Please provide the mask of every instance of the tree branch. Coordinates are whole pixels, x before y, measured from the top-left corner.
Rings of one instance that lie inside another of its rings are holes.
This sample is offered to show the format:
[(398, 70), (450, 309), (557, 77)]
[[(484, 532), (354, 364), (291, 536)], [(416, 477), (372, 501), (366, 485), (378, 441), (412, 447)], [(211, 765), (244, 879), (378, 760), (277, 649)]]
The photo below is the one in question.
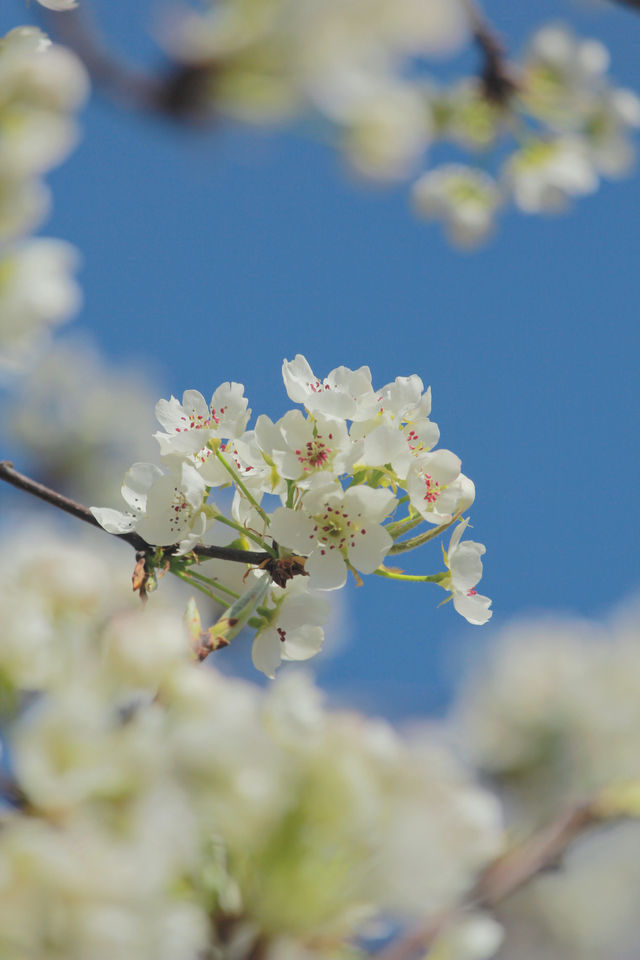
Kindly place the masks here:
[[(105, 532), (89, 509), (75, 501), (18, 472), (10, 461), (0, 461), (0, 479), (40, 499)], [(195, 546), (191, 552), (202, 558), (213, 558), (254, 565), (268, 564), (273, 558), (270, 553), (259, 551), (250, 551), (228, 547), (200, 544)], [(146, 553), (153, 552), (157, 548), (147, 542), (134, 532), (121, 534), (108, 534), (128, 543), (136, 550)], [(167, 547), (167, 552), (171, 553), (172, 547)]]
[(578, 805), (564, 812), (554, 821), (517, 847), (504, 854), (483, 870), (472, 889), (456, 906), (437, 915), (428, 923), (414, 930), (376, 955), (376, 960), (411, 960), (415, 957), (424, 955), (458, 915), (469, 909), (492, 909), (541, 873), (557, 864), (573, 841), (589, 828), (603, 820), (602, 809), (598, 800)]
[(631, 8), (636, 11), (640, 12), (640, 0), (612, 0), (612, 2), (620, 6), (623, 6)]
[(480, 77), (483, 91), (487, 99), (494, 103), (502, 105), (506, 104), (517, 89), (518, 85), (513, 69), (506, 58), (504, 46), (488, 22), (475, 0), (465, 0), (465, 4), (470, 21), (475, 41), (483, 56), (484, 62)]
[(210, 63), (181, 64), (170, 61), (155, 74), (132, 68), (124, 60), (113, 54), (84, 9), (66, 11), (63, 17), (58, 14), (46, 15), (49, 32), (74, 51), (84, 64), (94, 84), (112, 99), (129, 107), (149, 112), (159, 113), (173, 120), (192, 122), (211, 118), (212, 111), (208, 89), (215, 65)]

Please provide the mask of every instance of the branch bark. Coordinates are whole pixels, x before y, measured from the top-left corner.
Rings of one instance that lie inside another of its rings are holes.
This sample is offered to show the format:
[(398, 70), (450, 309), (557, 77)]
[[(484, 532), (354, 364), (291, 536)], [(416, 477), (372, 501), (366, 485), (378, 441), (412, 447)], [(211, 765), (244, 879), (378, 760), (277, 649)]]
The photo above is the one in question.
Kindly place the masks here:
[(483, 870), (472, 889), (457, 905), (435, 916), (429, 923), (417, 928), (376, 955), (375, 960), (412, 960), (416, 957), (423, 956), (457, 916), (470, 909), (491, 910), (541, 873), (557, 864), (573, 841), (588, 829), (604, 819), (599, 802), (595, 801), (577, 805), (564, 812), (554, 821), (517, 847), (504, 854)]
[[(0, 479), (95, 527), (105, 532), (88, 508), (15, 470), (11, 461), (0, 461)], [(194, 547), (192, 552), (203, 558), (213, 558), (253, 565), (260, 565), (273, 560), (271, 554), (261, 551), (248, 551), (240, 549), (201, 544)], [(121, 534), (108, 534), (129, 544), (137, 551), (148, 553), (157, 549), (154, 545), (149, 544), (134, 532)]]

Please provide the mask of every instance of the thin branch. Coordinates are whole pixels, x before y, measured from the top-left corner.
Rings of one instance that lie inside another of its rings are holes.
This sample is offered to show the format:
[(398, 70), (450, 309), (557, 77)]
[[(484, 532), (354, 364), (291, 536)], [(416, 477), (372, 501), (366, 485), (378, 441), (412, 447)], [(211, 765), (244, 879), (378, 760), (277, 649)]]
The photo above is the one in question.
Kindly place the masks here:
[(640, 12), (640, 0), (611, 0), (619, 6), (623, 6), (631, 8), (636, 11)]
[(211, 79), (215, 72), (215, 64), (209, 62), (182, 64), (171, 61), (156, 73), (146, 72), (133, 68), (121, 58), (113, 54), (104, 41), (86, 11), (79, 9), (65, 12), (63, 16), (57, 14), (45, 16), (50, 32), (75, 52), (85, 65), (95, 86), (115, 101), (136, 109), (162, 114), (170, 119), (189, 122), (210, 119), (213, 112), (210, 101), (209, 90)]
[(483, 56), (484, 62), (480, 77), (483, 91), (487, 99), (496, 104), (505, 105), (517, 89), (518, 84), (512, 67), (507, 60), (504, 46), (492, 28), (475, 0), (465, 0), (465, 4), (470, 21), (475, 41)]
[(520, 845), (497, 859), (482, 871), (474, 886), (458, 905), (435, 916), (430, 922), (419, 927), (377, 954), (375, 960), (409, 960), (425, 954), (456, 917), (468, 909), (492, 909), (544, 871), (556, 865), (562, 858), (570, 844), (589, 828), (602, 821), (603, 815), (599, 799), (591, 802), (574, 806)]
[[(88, 508), (15, 470), (11, 461), (0, 461), (0, 479), (62, 510), (100, 530), (104, 530)], [(192, 552), (203, 558), (215, 558), (235, 562), (254, 565), (265, 564), (273, 559), (270, 553), (259, 551), (250, 551), (228, 547), (199, 544), (194, 547)], [(147, 553), (156, 549), (154, 545), (149, 544), (135, 532), (119, 534), (109, 534), (128, 543), (138, 551)], [(170, 553), (173, 548), (168, 547), (166, 552)]]

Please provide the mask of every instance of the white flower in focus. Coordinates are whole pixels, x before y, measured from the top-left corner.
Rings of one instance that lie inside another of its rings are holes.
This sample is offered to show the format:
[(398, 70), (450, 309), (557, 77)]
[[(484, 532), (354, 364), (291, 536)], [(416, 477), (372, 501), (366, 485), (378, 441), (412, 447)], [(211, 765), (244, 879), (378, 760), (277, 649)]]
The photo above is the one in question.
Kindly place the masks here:
[(448, 550), (443, 552), (450, 575), (438, 584), (451, 592), (453, 603), (456, 611), (470, 623), (476, 625), (485, 624), (493, 615), (490, 610), (491, 600), (477, 593), (475, 587), (482, 577), (483, 568), (481, 558), (486, 551), (485, 545), (471, 541), (459, 542), (469, 522), (468, 519), (458, 524), (451, 537)]
[(302, 510), (279, 507), (272, 516), (270, 531), (277, 541), (308, 558), (305, 567), (311, 578), (311, 586), (320, 589), (333, 590), (343, 586), (347, 576), (346, 560), (362, 573), (369, 574), (376, 570), (394, 541), (381, 524), (397, 504), (390, 490), (362, 485), (353, 486), (344, 492), (338, 483), (317, 483), (305, 494)]
[(280, 477), (295, 480), (306, 480), (318, 473), (335, 477), (348, 473), (359, 456), (360, 445), (351, 442), (345, 422), (337, 419), (328, 419), (320, 415), (316, 418), (307, 418), (298, 410), (292, 410), (274, 424), (267, 416), (261, 414), (256, 423), (255, 434), (258, 445), (269, 461), (273, 463)]
[(277, 613), (274, 619), (256, 633), (252, 648), (252, 659), (254, 666), (272, 679), (281, 661), (302, 661), (311, 658), (321, 650), (324, 639), (323, 626), (329, 617), (329, 604), (325, 599), (310, 591), (302, 576), (297, 576), (283, 589), (273, 586), (270, 597), (276, 602)]
[(24, 367), (37, 351), (45, 345), (51, 329), (69, 319), (80, 305), (81, 295), (73, 277), (78, 261), (77, 251), (67, 243), (52, 239), (37, 239), (27, 242), (0, 258), (0, 369), (19, 369)]
[(449, 521), (457, 513), (461, 513), (469, 507), (475, 498), (475, 488), (472, 481), (460, 472), (461, 460), (449, 450), (441, 449), (420, 455), (410, 467), (406, 482), (406, 488), (411, 500), (411, 504), (427, 521), (438, 525)]
[(305, 357), (299, 354), (291, 361), (284, 360), (282, 371), (286, 390), (289, 397), (294, 402), (304, 404), (307, 410), (314, 415), (341, 420), (363, 420), (374, 414), (376, 409), (376, 396), (373, 390), (369, 368), (364, 366), (355, 371), (343, 366), (336, 368), (322, 381), (316, 378)]
[(377, 392), (377, 408), (374, 419), (354, 424), (350, 433), (352, 440), (364, 439), (360, 461), (368, 466), (381, 466), (390, 463), (398, 478), (404, 479), (414, 458), (430, 450), (439, 440), (439, 430), (436, 424), (428, 419), (431, 408), (431, 396), (430, 387), (425, 393), (422, 381), (416, 374), (409, 377), (400, 377)]
[(250, 415), (244, 395), (244, 388), (242, 384), (226, 382), (220, 385), (213, 394), (209, 405), (197, 390), (184, 391), (182, 402), (173, 396), (168, 400), (160, 400), (156, 406), (156, 417), (167, 433), (157, 432), (154, 436), (159, 441), (161, 456), (180, 456), (197, 455), (212, 439), (237, 438), (243, 434)]
[(517, 206), (526, 213), (557, 212), (566, 209), (570, 197), (593, 193), (598, 187), (599, 180), (585, 141), (574, 136), (562, 136), (551, 140), (536, 140), (512, 154), (504, 168), (504, 178)]
[(150, 545), (178, 545), (177, 554), (186, 553), (201, 539), (207, 528), (209, 522), (204, 508), (207, 492), (205, 484), (197, 470), (188, 463), (180, 462), (172, 472), (165, 474), (157, 466), (147, 463), (135, 463), (127, 473), (121, 489), (123, 499), (132, 510), (125, 512), (109, 508), (91, 507), (91, 511), (103, 528), (109, 533), (118, 534), (135, 531)]
[(484, 242), (493, 229), (495, 215), (502, 202), (502, 197), (497, 184), (490, 176), (478, 169), (458, 164), (448, 164), (426, 173), (413, 185), (412, 196), (413, 205), (418, 215), (431, 219), (439, 219), (443, 221), (449, 238), (453, 244), (462, 248), (473, 248)]

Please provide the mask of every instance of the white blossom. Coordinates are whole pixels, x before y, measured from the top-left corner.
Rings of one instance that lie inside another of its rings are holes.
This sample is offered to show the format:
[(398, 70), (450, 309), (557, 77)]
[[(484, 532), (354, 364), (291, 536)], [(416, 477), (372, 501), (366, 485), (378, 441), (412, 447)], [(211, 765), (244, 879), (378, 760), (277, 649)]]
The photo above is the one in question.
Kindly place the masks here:
[(323, 627), (329, 617), (329, 605), (325, 599), (310, 591), (302, 577), (297, 577), (287, 585), (286, 591), (273, 586), (270, 598), (275, 601), (275, 619), (271, 619), (256, 634), (252, 648), (252, 661), (255, 667), (272, 679), (282, 660), (291, 661), (302, 661), (311, 658), (321, 650), (324, 639)]
[(78, 261), (77, 251), (64, 241), (40, 238), (25, 242), (0, 258), (0, 370), (23, 369), (47, 343), (50, 331), (70, 318), (80, 306), (80, 292), (73, 277)]
[(250, 415), (244, 395), (244, 387), (237, 383), (223, 383), (214, 392), (208, 405), (201, 393), (195, 390), (186, 390), (181, 403), (173, 396), (168, 400), (160, 400), (156, 406), (156, 417), (167, 432), (157, 432), (155, 436), (160, 446), (161, 456), (175, 455), (179, 456), (192, 455), (198, 456), (211, 440), (240, 437), (244, 431)]
[(307, 557), (305, 568), (311, 579), (311, 586), (321, 589), (336, 589), (345, 585), (347, 574), (346, 560), (362, 573), (371, 573), (380, 565), (393, 540), (381, 524), (395, 506), (396, 501), (391, 491), (380, 488), (376, 489), (363, 485), (354, 485), (345, 491), (336, 483), (320, 482), (312, 486), (304, 497), (302, 509), (298, 510), (282, 507), (273, 512), (270, 529), (277, 541)]
[(412, 193), (413, 205), (418, 215), (431, 219), (439, 219), (443, 221), (449, 237), (455, 245), (465, 248), (472, 248), (483, 242), (493, 229), (494, 217), (502, 202), (501, 194), (497, 184), (489, 175), (478, 169), (458, 164), (448, 164), (427, 172), (414, 184)]
[(282, 371), (286, 390), (289, 397), (294, 402), (304, 404), (307, 410), (314, 415), (341, 420), (359, 420), (368, 419), (376, 410), (376, 396), (373, 390), (369, 368), (364, 366), (355, 371), (343, 366), (336, 368), (323, 380), (316, 378), (305, 357), (299, 354), (291, 361), (284, 360)]
[(451, 536), (448, 549), (443, 555), (450, 574), (439, 584), (450, 592), (456, 611), (470, 623), (477, 625), (486, 623), (492, 617), (491, 601), (488, 597), (478, 594), (475, 588), (482, 576), (483, 569), (481, 558), (486, 551), (485, 545), (471, 541), (460, 541), (468, 525), (468, 519), (458, 524)]
[(534, 140), (511, 155), (504, 168), (504, 179), (518, 207), (527, 213), (558, 212), (566, 208), (571, 197), (593, 193), (598, 187), (599, 179), (587, 145), (584, 140), (575, 136), (566, 136), (545, 140)]
[(150, 545), (168, 545), (177, 544), (177, 553), (186, 553), (201, 539), (209, 523), (204, 507), (207, 493), (205, 484), (197, 470), (186, 462), (180, 462), (172, 472), (166, 473), (153, 464), (141, 463), (134, 464), (126, 474), (121, 490), (123, 499), (131, 509), (125, 512), (109, 508), (92, 507), (91, 511), (103, 528), (109, 533), (120, 534), (135, 531)]

